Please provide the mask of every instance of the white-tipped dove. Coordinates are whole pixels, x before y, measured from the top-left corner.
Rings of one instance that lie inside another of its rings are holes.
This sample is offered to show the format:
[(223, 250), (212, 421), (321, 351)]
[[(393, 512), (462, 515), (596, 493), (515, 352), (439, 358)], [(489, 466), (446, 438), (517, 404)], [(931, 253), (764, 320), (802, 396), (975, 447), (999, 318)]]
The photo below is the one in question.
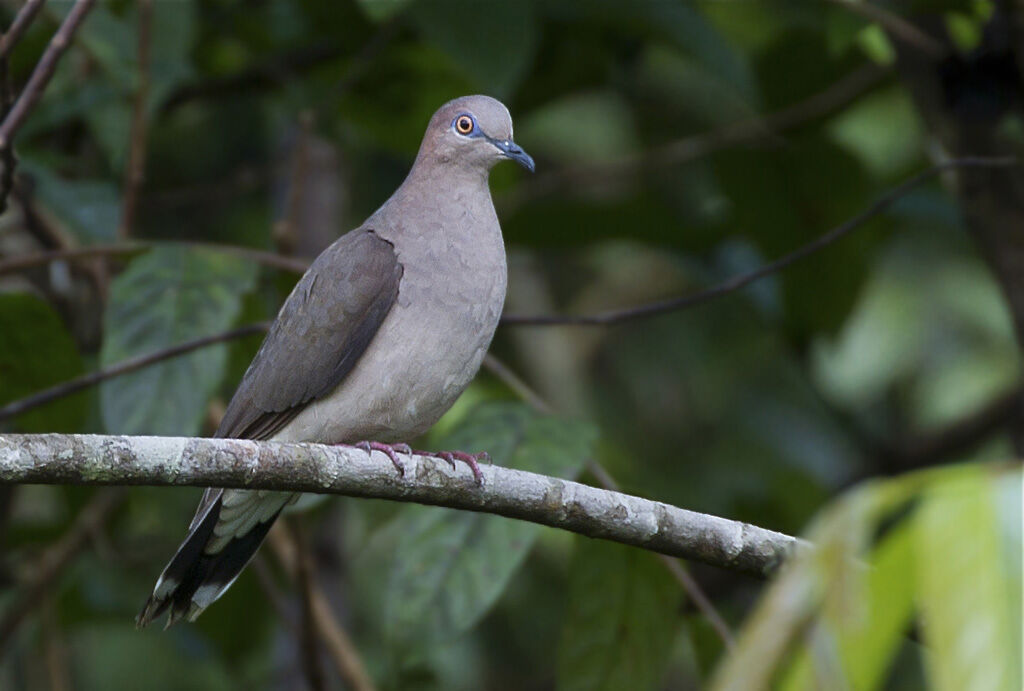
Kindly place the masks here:
[[(506, 292), (506, 261), (502, 236), (488, 186), (489, 170), (502, 159), (512, 159), (532, 171), (534, 161), (512, 141), (512, 122), (506, 106), (491, 97), (477, 95), (456, 99), (442, 106), (432, 117), (409, 175), (397, 190), (362, 226), (345, 234), (319, 255), (289, 295), (230, 403), (215, 436), (219, 437), (355, 445), (384, 452), (401, 472), (397, 451), (408, 452), (404, 443), (424, 433), (447, 411), (477, 372), (498, 323)], [(169, 609), (168, 626), (181, 618), (193, 619), (225, 592), (256, 552), (281, 510), (299, 496), (291, 493), (210, 488), (205, 492), (185, 539), (160, 576), (137, 621), (142, 627)], [(478, 456), (460, 452), (441, 452), (438, 457), (466, 461), (479, 480)]]

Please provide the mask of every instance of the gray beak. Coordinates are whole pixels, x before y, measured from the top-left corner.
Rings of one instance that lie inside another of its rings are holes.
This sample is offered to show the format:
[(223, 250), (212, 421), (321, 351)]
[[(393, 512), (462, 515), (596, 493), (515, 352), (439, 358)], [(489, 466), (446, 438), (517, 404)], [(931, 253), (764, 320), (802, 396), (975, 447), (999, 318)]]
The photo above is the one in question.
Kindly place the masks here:
[(488, 138), (492, 144), (502, 152), (504, 156), (518, 163), (531, 172), (535, 172), (535, 164), (533, 159), (519, 146), (511, 140), (501, 140)]

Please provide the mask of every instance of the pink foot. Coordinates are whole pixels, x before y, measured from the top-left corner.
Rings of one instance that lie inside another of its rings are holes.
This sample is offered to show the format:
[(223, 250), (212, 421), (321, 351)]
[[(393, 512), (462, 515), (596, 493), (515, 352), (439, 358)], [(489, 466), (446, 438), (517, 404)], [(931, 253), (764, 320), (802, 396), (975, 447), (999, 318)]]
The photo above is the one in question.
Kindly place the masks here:
[(395, 444), (387, 444), (379, 442), (363, 441), (350, 446), (365, 451), (369, 456), (373, 450), (380, 451), (387, 455), (397, 470), (400, 475), (404, 477), (405, 471), (404, 465), (398, 457), (398, 452), (409, 456), (413, 453), (411, 449), (408, 445), (403, 443)]
[(461, 461), (467, 464), (470, 468), (478, 485), (483, 485), (483, 477), (478, 461), (492, 462), (487, 452), (482, 452), (475, 454), (471, 454), (460, 451), (444, 451), (436, 452), (420, 451), (418, 450), (413, 453), (424, 456), (439, 458), (446, 461), (452, 465), (453, 469), (457, 467), (456, 460)]

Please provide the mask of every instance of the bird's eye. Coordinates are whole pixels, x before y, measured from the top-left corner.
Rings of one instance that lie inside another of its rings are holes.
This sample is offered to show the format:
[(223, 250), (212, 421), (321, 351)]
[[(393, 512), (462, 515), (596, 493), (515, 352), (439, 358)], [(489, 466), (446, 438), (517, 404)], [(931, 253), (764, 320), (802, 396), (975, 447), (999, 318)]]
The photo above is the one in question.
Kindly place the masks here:
[(457, 132), (463, 135), (468, 135), (474, 130), (474, 121), (469, 115), (459, 115), (455, 121), (455, 128)]

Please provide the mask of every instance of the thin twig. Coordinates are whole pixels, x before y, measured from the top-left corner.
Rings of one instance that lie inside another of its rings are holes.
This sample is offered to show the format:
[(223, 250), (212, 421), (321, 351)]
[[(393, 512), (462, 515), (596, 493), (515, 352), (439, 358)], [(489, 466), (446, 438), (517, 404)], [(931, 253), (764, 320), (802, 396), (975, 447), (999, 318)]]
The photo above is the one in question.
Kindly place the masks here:
[(161, 247), (174, 246), (228, 253), (241, 258), (253, 261), (272, 268), (298, 273), (302, 273), (309, 267), (309, 261), (299, 258), (287, 257), (271, 252), (238, 246), (199, 242), (135, 241), (122, 243), (59, 249), (13, 257), (0, 261), (0, 276), (57, 261), (104, 256), (130, 255)]
[(1018, 385), (992, 398), (972, 413), (936, 430), (902, 437), (897, 436), (894, 440), (878, 440), (862, 429), (844, 413), (833, 409), (833, 413), (862, 447), (865, 454), (874, 459), (875, 464), (854, 477), (844, 484), (851, 485), (867, 479), (872, 475), (891, 475), (902, 474), (939, 464), (946, 460), (957, 459), (1000, 430), (1008, 430), (1024, 404), (1024, 385)]
[(74, 34), (94, 4), (96, 0), (77, 0), (54, 35), (9, 114), (0, 125), (0, 151), (10, 147), (14, 135), (38, 100), (56, 69), (58, 62), (70, 45)]
[(126, 374), (167, 359), (173, 358), (204, 347), (263, 332), (270, 328), (268, 323), (255, 323), (230, 330), (222, 333), (196, 339), (151, 353), (126, 360), (109, 368), (80, 376), (10, 403), (0, 408), (0, 422), (45, 404), (72, 394), (111, 378)]
[(90, 538), (125, 497), (124, 488), (108, 488), (96, 492), (87, 506), (80, 512), (70, 530), (44, 553), (40, 559), (30, 582), (21, 588), (21, 592), (5, 612), (0, 624), (0, 650), (7, 650), (12, 637), (25, 618), (41, 601), (57, 578), (85, 546)]
[(522, 379), (503, 362), (495, 356), (489, 352), (484, 356), (483, 366), (493, 374), (525, 402), (537, 411), (543, 414), (549, 414), (553, 412), (551, 406)]
[[(718, 635), (727, 649), (731, 650), (735, 648), (735, 637), (729, 626), (699, 584), (680, 561), (676, 558), (659, 553), (658, 557), (687, 594), (695, 606), (703, 615)], [(603, 466), (595, 460), (589, 460), (586, 467), (604, 488), (616, 491), (620, 491), (619, 485)]]
[(20, 39), (22, 35), (31, 23), (46, 0), (27, 0), (23, 6), (19, 9), (10, 27), (0, 38), (0, 58), (8, 58), (10, 52)]
[(45, 663), (49, 684), (48, 691), (67, 691), (71, 688), (66, 645), (62, 639), (60, 627), (55, 606), (55, 593), (49, 592), (43, 597), (43, 601), (40, 607), (41, 613), (43, 643)]
[(830, 245), (881, 213), (905, 195), (926, 181), (949, 169), (973, 167), (1009, 167), (1019, 165), (1018, 159), (1011, 157), (962, 157), (939, 163), (905, 181), (885, 194), (859, 214), (823, 234), (813, 241), (753, 271), (729, 279), (713, 287), (686, 295), (627, 308), (606, 311), (590, 315), (541, 316), (505, 314), (500, 322), (504, 325), (529, 326), (600, 326), (616, 324), (686, 309), (735, 292), (761, 279), (778, 272)]
[(706, 132), (677, 139), (649, 151), (602, 164), (572, 167), (538, 176), (502, 196), (498, 201), (499, 208), (506, 213), (514, 210), (527, 202), (567, 187), (577, 188), (584, 184), (625, 177), (644, 171), (676, 165), (695, 160), (719, 151), (795, 129), (832, 113), (845, 106), (882, 81), (889, 72), (872, 64), (854, 71), (820, 91), (801, 101), (771, 113), (746, 119)]
[[(663, 555), (658, 555), (663, 563), (690, 598), (699, 611), (706, 617), (712, 627), (720, 636), (726, 648), (731, 649), (735, 646), (735, 639), (729, 627), (697, 582), (677, 559)], [(485, 357), (484, 366), (537, 411), (546, 414), (551, 414), (552, 410), (545, 400), (499, 359), (489, 353)], [(589, 459), (586, 466), (605, 489), (620, 491), (619, 485), (607, 470), (596, 460)]]
[(288, 520), (287, 523), (295, 550), (294, 569), (294, 576), (300, 594), (301, 610), (300, 648), (306, 678), (312, 691), (320, 691), (325, 688), (325, 680), (320, 663), (318, 642), (320, 638), (312, 602), (313, 593), (316, 588), (312, 556), (300, 525), (297, 520)]
[(124, 240), (132, 236), (134, 225), (139, 191), (144, 180), (147, 145), (148, 113), (147, 113), (150, 82), (150, 51), (153, 7), (152, 0), (138, 0), (138, 40), (137, 49), (138, 73), (130, 132), (128, 156), (124, 182), (124, 196), (118, 238)]
[[(13, 147), (6, 147), (0, 153), (0, 164), (3, 168), (0, 172), (0, 214), (7, 210), (9, 197), (14, 185), (14, 175), (17, 163), (17, 159), (14, 152)], [(7, 117), (13, 104), (13, 94), (9, 66), (9, 58), (5, 55), (0, 58), (0, 122)]]
[(696, 608), (703, 615), (722, 641), (726, 649), (732, 651), (736, 646), (735, 636), (728, 624), (715, 607), (713, 603), (687, 568), (679, 559), (670, 556), (658, 554), (658, 558), (688, 595)]
[(949, 49), (944, 45), (911, 23), (898, 15), (872, 3), (868, 0), (828, 0), (829, 2), (879, 25), (892, 36), (925, 54), (932, 59), (941, 59), (949, 55)]
[[(971, 166), (990, 167), (1019, 165), (1015, 158), (976, 158), (954, 159), (938, 164), (899, 185), (858, 215), (824, 234), (814, 241), (752, 272), (734, 277), (711, 288), (688, 295), (629, 308), (590, 315), (572, 316), (552, 316), (504, 315), (502, 324), (512, 326), (585, 326), (608, 325), (685, 309), (737, 291), (760, 279), (777, 272), (831, 244), (881, 212), (921, 183), (948, 169)], [(267, 324), (254, 324), (220, 334), (188, 342), (122, 363), (107, 370), (91, 373), (11, 403), (0, 409), (0, 421), (7, 418), (110, 378), (208, 345), (246, 336), (267, 328)], [(305, 267), (305, 262), (272, 255), (275, 261), (286, 260)], [(25, 258), (17, 258), (7, 264), (18, 263), (23, 267)], [(95, 247), (72, 251), (85, 254)], [(0, 262), (0, 275), (4, 274), (5, 264)], [(501, 376), (500, 368), (494, 368), (495, 373)], [(268, 254), (247, 250), (260, 256)], [(57, 255), (63, 257), (69, 254), (63, 251)], [(48, 256), (55, 253), (44, 253), (36, 256)]]
[[(302, 586), (306, 589), (304, 596), (308, 596), (311, 614), (319, 635), (325, 645), (339, 675), (354, 691), (375, 691), (375, 687), (357, 650), (345, 630), (337, 620), (326, 596), (310, 572), (311, 579)], [(276, 527), (269, 532), (268, 540), (275, 554), (287, 573), (294, 579), (299, 579), (298, 566), (300, 560), (296, 540), (283, 530)]]

